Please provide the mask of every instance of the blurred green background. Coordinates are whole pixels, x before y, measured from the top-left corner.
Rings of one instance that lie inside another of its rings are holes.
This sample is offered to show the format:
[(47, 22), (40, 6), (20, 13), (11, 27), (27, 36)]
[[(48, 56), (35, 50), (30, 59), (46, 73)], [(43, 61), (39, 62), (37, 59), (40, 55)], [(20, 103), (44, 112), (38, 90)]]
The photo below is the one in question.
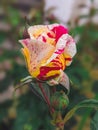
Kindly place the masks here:
[[(7, 1), (8, 0), (1, 0), (0, 3), (0, 130), (54, 130), (54, 128), (50, 122), (51, 118), (46, 104), (36, 96), (32, 93), (28, 86), (23, 87), (18, 89), (16, 93), (17, 97), (15, 100), (13, 97), (13, 91), (15, 86), (19, 83), (21, 79), (28, 75), (28, 73), (25, 65), (24, 58), (20, 51), (20, 46), (18, 40), (23, 38), (23, 31), (27, 25), (27, 22), (29, 25), (42, 24), (48, 24), (57, 22), (60, 23), (60, 22), (52, 13), (52, 8), (44, 12), (45, 3), (46, 2), (42, 0), (38, 1), (38, 0), (31, 3), (26, 4), (21, 1), (19, 2), (11, 0)], [(98, 17), (98, 9), (94, 8), (94, 6), (90, 6), (90, 10), (88, 15), (80, 15), (74, 19), (74, 26), (72, 26), (72, 21), (70, 20), (66, 24), (68, 25), (70, 34), (76, 39), (77, 43), (77, 53), (74, 59), (72, 64), (65, 71), (69, 77), (72, 82), (71, 86), (71, 90), (69, 96), (70, 103), (67, 109), (63, 111), (63, 114), (66, 114), (68, 110), (69, 110), (74, 106), (81, 101), (85, 99), (89, 99), (93, 98), (98, 99), (98, 20), (95, 24), (92, 19), (96, 14)], [(65, 125), (65, 129), (70, 130), (98, 130), (98, 123), (97, 124), (96, 128), (92, 129), (92, 123), (94, 120), (98, 122), (98, 112), (94, 110), (88, 109), (82, 109), (77, 111), (73, 117)], [(89, 20), (83, 25), (79, 24), (80, 20), (85, 18)], [(82, 8), (86, 5), (81, 5), (76, 8)], [(94, 0), (91, 0), (92, 4), (93, 5)], [(27, 18), (29, 20), (26, 20), (26, 16)]]

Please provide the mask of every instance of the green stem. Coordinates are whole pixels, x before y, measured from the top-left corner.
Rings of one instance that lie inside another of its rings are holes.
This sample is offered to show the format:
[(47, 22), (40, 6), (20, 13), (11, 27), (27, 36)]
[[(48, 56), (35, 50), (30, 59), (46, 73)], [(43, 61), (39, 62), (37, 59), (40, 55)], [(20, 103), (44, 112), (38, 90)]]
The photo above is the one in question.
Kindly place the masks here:
[(79, 127), (78, 125), (78, 130), (83, 130), (84, 126), (85, 123), (91, 112), (92, 112), (92, 108), (90, 108), (87, 110), (86, 111), (80, 122)]
[(56, 130), (64, 130), (64, 129), (57, 127)]
[(55, 130), (64, 130), (64, 122), (62, 118), (62, 115), (60, 111), (55, 111), (53, 115), (53, 121), (56, 128)]
[(50, 109), (51, 114), (54, 113), (54, 110), (51, 106), (49, 99), (46, 94), (42, 86), (42, 83), (38, 82), (39, 86), (40, 89), (45, 99), (47, 104)]

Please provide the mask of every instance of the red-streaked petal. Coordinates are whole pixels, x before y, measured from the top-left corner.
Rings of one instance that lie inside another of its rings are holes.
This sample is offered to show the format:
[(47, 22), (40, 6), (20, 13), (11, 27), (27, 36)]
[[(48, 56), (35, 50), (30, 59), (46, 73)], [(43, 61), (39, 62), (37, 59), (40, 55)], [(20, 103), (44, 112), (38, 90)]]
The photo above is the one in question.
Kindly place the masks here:
[(56, 77), (59, 76), (60, 72), (60, 68), (58, 67), (53, 67), (44, 66), (40, 67), (40, 74), (36, 77), (40, 80), (48, 80)]
[(68, 32), (67, 28), (63, 27), (65, 26), (60, 25), (58, 26), (56, 26), (51, 30), (55, 33), (56, 37), (55, 36), (56, 43), (58, 41), (60, 37), (64, 34), (67, 34)]
[(69, 34), (63, 34), (59, 39), (56, 45), (56, 48), (53, 54), (50, 58), (50, 59), (47, 60), (46, 64), (47, 64), (57, 57), (59, 55), (63, 53), (66, 46), (67, 40), (67, 35)]
[(65, 62), (64, 57), (62, 54), (60, 55), (53, 60), (48, 64), (45, 66), (41, 66), (40, 69), (40, 73), (37, 77), (38, 79), (43, 80), (48, 79), (48, 80), (54, 77), (54, 78), (58, 76), (60, 74), (60, 70), (64, 70), (65, 68)]
[(25, 44), (26, 42), (25, 40), (20, 40), (20, 41), (23, 45), (26, 49), (27, 48), (30, 54), (30, 66), (29, 64), (30, 68), (29, 69), (31, 73), (37, 69), (39, 69), (37, 68), (45, 64), (48, 59), (50, 58), (54, 51), (55, 47), (50, 44), (46, 43), (43, 43), (37, 40), (29, 40), (27, 39), (28, 44)]
[[(37, 26), (33, 26), (29, 27), (28, 32), (30, 36), (31, 39), (35, 39), (45, 43), (48, 43), (52, 45), (55, 45), (55, 33), (49, 29), (50, 25), (46, 25), (42, 26), (44, 25), (35, 25)], [(55, 26), (53, 25), (51, 25), (51, 26)]]
[(65, 87), (68, 91), (69, 93), (70, 88), (69, 83), (69, 79), (67, 75), (61, 70), (60, 73), (61, 74), (57, 77), (46, 82), (51, 86), (52, 86), (60, 84)]

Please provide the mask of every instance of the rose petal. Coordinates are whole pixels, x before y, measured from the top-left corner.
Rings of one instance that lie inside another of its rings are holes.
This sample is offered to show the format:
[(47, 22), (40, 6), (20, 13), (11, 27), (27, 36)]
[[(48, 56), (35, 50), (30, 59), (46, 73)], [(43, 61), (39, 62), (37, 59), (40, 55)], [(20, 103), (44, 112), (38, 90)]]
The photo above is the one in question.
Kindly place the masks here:
[(65, 56), (66, 54), (71, 56), (71, 59), (76, 53), (76, 46), (75, 42), (71, 36), (67, 34), (67, 41), (66, 46), (64, 52)]
[(35, 39), (45, 43), (49, 43), (50, 44), (55, 45), (55, 33), (50, 30), (50, 28), (51, 28), (53, 28), (54, 24), (52, 25), (51, 26), (51, 27), (50, 26), (50, 25), (44, 25), (46, 26), (40, 25), (38, 25), (29, 27), (28, 32), (30, 36), (31, 39)]
[(65, 26), (59, 25), (55, 25), (57, 26), (53, 26), (55, 27), (51, 30), (55, 33), (56, 37), (55, 36), (56, 43), (58, 41), (60, 37), (64, 34), (67, 34), (68, 32), (67, 28), (63, 27)]
[(31, 26), (28, 28), (28, 32), (30, 36), (31, 39), (36, 39), (37, 38), (45, 32), (49, 31), (48, 30), (47, 26), (41, 25), (34, 25), (36, 26)]
[(65, 87), (68, 91), (68, 93), (70, 89), (69, 80), (68, 76), (66, 74), (66, 72), (65, 74), (62, 70), (61, 73), (59, 83), (60, 84)]
[(49, 79), (57, 77), (60, 73), (60, 70), (64, 70), (65, 68), (65, 62), (64, 57), (62, 54), (60, 55), (53, 60), (48, 64), (44, 66), (41, 66), (40, 69), (40, 73), (37, 77), (38, 79), (43, 80)]
[(69, 81), (69, 80), (68, 76), (61, 70), (61, 74), (56, 78), (52, 79), (46, 82), (51, 86), (52, 86), (60, 84), (66, 88), (69, 93), (70, 88)]
[[(44, 65), (49, 58), (50, 58), (54, 51), (55, 47), (50, 44), (41, 42), (37, 40), (28, 40), (28, 38), (26, 42), (26, 40), (20, 40), (20, 41), (24, 47), (24, 50), (26, 48), (30, 54), (30, 63), (28, 63), (30, 67), (29, 70), (31, 74), (34, 70), (35, 70), (40, 66)], [(28, 59), (28, 57), (25, 58)]]
[(24, 40), (19, 40), (20, 43), (25, 47), (27, 47), (29, 43), (30, 39), (22, 39)]
[(50, 58), (50, 59), (47, 60), (46, 64), (47, 64), (57, 57), (59, 55), (63, 53), (66, 45), (67, 41), (68, 34), (63, 34), (59, 39), (56, 45), (56, 48), (53, 54)]

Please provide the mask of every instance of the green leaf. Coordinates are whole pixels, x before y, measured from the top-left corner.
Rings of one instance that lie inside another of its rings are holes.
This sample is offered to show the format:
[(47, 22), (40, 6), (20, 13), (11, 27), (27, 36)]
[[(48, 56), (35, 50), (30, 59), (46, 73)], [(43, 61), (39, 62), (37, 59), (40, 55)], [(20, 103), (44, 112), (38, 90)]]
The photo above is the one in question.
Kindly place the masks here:
[(97, 130), (98, 128), (98, 111), (97, 111), (92, 120), (91, 119), (91, 123), (90, 126), (91, 130)]
[(73, 116), (77, 109), (78, 110), (80, 108), (84, 107), (88, 108), (86, 107), (90, 108), (94, 108), (98, 109), (98, 100), (92, 99), (88, 99), (86, 100), (85, 100), (81, 102), (69, 111), (64, 118), (64, 122), (66, 122)]
[(42, 130), (55, 130), (53, 129), (54, 127), (50, 124), (50, 120), (49, 111), (47, 109), (47, 105), (45, 105), (45, 103), (38, 98), (30, 91), (26, 93), (19, 97), (17, 108), (17, 116), (12, 127), (13, 127), (12, 130), (41, 130), (42, 127)]
[[(31, 85), (30, 86), (34, 94), (36, 95), (45, 101), (46, 101), (46, 100), (38, 84), (38, 83), (31, 82)], [(41, 86), (46, 95), (48, 99), (50, 99), (50, 95), (49, 86), (44, 84), (43, 82), (42, 86)]]
[(77, 105), (78, 108), (82, 107), (86, 107), (97, 108), (98, 110), (98, 100), (94, 99), (88, 99), (86, 100), (85, 100), (81, 102)]

